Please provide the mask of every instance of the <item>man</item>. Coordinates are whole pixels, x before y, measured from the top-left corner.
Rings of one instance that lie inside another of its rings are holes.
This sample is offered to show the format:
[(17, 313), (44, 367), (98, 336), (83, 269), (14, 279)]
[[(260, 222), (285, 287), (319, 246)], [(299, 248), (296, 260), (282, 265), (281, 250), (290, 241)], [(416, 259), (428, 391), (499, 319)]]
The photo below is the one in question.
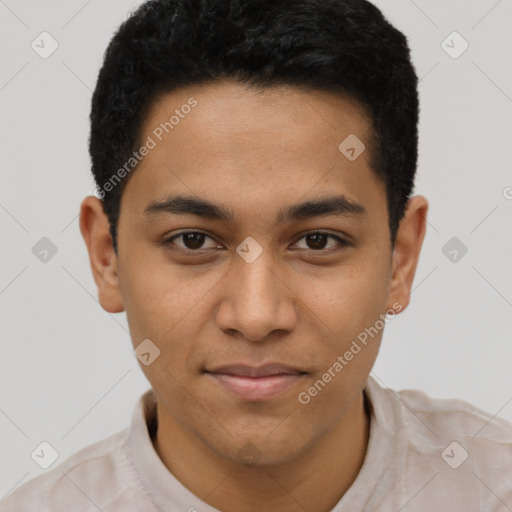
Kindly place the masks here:
[(418, 391), (396, 392), (381, 388), (370, 376), (386, 323), (407, 307), (425, 231), (428, 200), (411, 194), (416, 170), (418, 109), (417, 82), (405, 37), (388, 23), (377, 8), (363, 0), (156, 0), (145, 3), (122, 25), (108, 47), (92, 100), (90, 154), (99, 197), (88, 196), (82, 203), (80, 222), (102, 308), (111, 313), (126, 311), (135, 352), (152, 387), (137, 403), (130, 428), (79, 452), (53, 470), (20, 488), (1, 505), (3, 511), (39, 510), (290, 512), (434, 510), (487, 511), (512, 510), (512, 425), (459, 400), (435, 400)]

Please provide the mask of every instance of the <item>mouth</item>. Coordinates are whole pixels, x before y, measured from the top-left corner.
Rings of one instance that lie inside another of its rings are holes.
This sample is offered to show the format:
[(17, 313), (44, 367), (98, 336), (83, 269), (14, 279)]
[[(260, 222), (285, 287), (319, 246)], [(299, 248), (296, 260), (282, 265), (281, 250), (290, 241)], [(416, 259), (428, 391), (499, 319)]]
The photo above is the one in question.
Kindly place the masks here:
[(258, 367), (242, 364), (227, 365), (210, 370), (205, 370), (205, 373), (216, 381), (220, 386), (231, 394), (241, 399), (251, 401), (264, 401), (283, 393), (305, 377), (307, 373), (283, 364), (274, 363)]

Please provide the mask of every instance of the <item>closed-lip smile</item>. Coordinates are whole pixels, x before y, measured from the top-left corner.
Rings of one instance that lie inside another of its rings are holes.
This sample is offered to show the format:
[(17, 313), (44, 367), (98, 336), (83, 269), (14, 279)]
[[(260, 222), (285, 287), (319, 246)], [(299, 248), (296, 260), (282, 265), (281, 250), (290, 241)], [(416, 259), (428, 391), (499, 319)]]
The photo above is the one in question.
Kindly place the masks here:
[(261, 366), (255, 366), (242, 363), (225, 365), (219, 366), (205, 371), (206, 374), (210, 376), (227, 391), (231, 394), (245, 400), (254, 401), (261, 401), (269, 399), (282, 393), (292, 386), (307, 373), (285, 364), (279, 363), (266, 363)]

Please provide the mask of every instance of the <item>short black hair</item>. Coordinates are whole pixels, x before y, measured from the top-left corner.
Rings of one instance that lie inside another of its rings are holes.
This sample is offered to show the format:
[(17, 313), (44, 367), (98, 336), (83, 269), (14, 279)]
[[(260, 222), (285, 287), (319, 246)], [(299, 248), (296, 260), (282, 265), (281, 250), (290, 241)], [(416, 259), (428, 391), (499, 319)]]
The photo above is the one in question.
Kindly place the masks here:
[(150, 106), (158, 95), (191, 85), (233, 80), (258, 88), (286, 85), (304, 89), (332, 92), (355, 100), (372, 120), (371, 168), (385, 185), (391, 245), (394, 246), (398, 227), (414, 185), (418, 153), (418, 79), (411, 61), (406, 36), (389, 23), (378, 8), (366, 0), (149, 0), (138, 7), (121, 25), (108, 45), (92, 99), (89, 146), (93, 173), (105, 213), (109, 220), (114, 249), (117, 253), (117, 229), (122, 191), (131, 174), (112, 184), (112, 177), (129, 159), (140, 143), (141, 129)]

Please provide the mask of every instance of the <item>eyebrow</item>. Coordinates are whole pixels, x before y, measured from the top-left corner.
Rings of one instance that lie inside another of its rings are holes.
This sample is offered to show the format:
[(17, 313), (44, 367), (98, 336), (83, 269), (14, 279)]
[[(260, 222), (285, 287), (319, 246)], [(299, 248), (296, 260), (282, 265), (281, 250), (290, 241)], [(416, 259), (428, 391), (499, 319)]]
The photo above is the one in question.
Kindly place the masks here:
[[(362, 217), (368, 215), (365, 207), (349, 199), (343, 195), (336, 195), (322, 198), (284, 207), (278, 210), (277, 221), (282, 222), (312, 218), (322, 216), (333, 215)], [(144, 210), (145, 216), (153, 216), (159, 214), (182, 215), (191, 215), (207, 219), (229, 222), (234, 220), (234, 213), (228, 208), (194, 196), (172, 195), (161, 201), (153, 201)]]

